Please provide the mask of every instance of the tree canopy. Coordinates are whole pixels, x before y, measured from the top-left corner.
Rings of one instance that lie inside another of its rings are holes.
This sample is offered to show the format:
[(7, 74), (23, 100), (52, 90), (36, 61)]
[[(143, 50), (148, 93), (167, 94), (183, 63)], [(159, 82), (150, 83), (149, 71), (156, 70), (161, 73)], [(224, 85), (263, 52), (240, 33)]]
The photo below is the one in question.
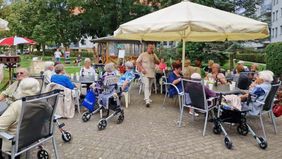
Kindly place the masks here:
[[(77, 42), (84, 36), (100, 37), (113, 34), (113, 31), (117, 29), (119, 25), (126, 22), (162, 8), (178, 3), (183, 0), (148, 0), (146, 4), (142, 3), (138, 0), (85, 0), (81, 1), (73, 0), (42, 0), (22, 1), (18, 1), (9, 5), (5, 6), (0, 2), (2, 8), (0, 12), (0, 17), (9, 21), (9, 26), (10, 30), (9, 35), (13, 35), (24, 36), (32, 38), (43, 45), (52, 43), (55, 44), (63, 44), (67, 46), (72, 42)], [(234, 12), (241, 8), (244, 8), (242, 13), (243, 15), (253, 17), (255, 10), (255, 5), (260, 1), (248, 0), (191, 0), (191, 1), (216, 8), (222, 9), (230, 12)]]

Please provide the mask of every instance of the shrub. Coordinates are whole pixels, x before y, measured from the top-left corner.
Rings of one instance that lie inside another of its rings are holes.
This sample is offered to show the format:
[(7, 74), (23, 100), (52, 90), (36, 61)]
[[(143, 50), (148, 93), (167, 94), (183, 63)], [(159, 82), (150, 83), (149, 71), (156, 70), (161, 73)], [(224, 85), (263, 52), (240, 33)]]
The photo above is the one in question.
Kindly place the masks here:
[(268, 69), (274, 72), (275, 75), (279, 77), (282, 77), (282, 63), (281, 65), (282, 59), (282, 44), (281, 42), (279, 43), (275, 43), (269, 44), (266, 48), (266, 59), (267, 69)]
[(254, 62), (261, 63), (266, 63), (266, 54), (260, 53), (239, 53), (241, 54), (236, 54), (235, 57), (235, 59), (237, 59), (241, 60)]

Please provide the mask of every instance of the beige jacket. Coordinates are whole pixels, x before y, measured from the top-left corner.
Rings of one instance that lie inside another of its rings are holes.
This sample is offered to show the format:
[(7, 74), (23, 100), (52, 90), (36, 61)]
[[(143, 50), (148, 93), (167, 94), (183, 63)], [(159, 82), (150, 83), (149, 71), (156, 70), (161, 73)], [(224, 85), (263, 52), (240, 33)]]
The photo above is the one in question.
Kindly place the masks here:
[(61, 85), (55, 83), (51, 83), (47, 85), (45, 89), (45, 92), (48, 92), (57, 89), (63, 90), (63, 95), (59, 95), (58, 100), (56, 111), (56, 115), (58, 115), (64, 118), (73, 118), (75, 113), (75, 94), (74, 90), (69, 89)]
[[(22, 104), (22, 100), (18, 100), (14, 102), (13, 102), (7, 109), (0, 117), (0, 131), (3, 131), (8, 133), (9, 134), (14, 135), (16, 134), (16, 130), (19, 118), (21, 112)], [(2, 151), (10, 151), (11, 149), (11, 143), (7, 140), (3, 140)]]

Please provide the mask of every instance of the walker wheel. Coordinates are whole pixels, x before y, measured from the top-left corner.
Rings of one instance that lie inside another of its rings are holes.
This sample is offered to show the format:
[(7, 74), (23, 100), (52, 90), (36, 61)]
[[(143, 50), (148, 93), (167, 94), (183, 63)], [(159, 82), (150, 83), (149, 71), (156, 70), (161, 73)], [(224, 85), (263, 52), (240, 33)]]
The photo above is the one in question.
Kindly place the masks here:
[(229, 138), (225, 137), (224, 140), (224, 141), (226, 148), (231, 149), (232, 149), (232, 143)]
[(43, 149), (42, 149), (38, 151), (37, 156), (38, 159), (49, 159), (49, 155), (47, 151)]
[(66, 131), (62, 133), (62, 138), (64, 142), (70, 142), (72, 138), (71, 134), (68, 132)]
[(246, 136), (248, 134), (249, 130), (247, 125), (245, 124), (240, 124), (239, 126), (238, 124), (237, 131), (240, 135), (242, 135)]
[(220, 127), (218, 126), (214, 126), (213, 129), (213, 133), (216, 134), (220, 134), (222, 131)]
[(89, 121), (91, 117), (91, 113), (89, 112), (84, 112), (82, 115), (82, 121), (85, 122)]
[(118, 117), (117, 124), (121, 124), (124, 120), (124, 116), (123, 109), (121, 113)]
[(268, 145), (266, 140), (262, 137), (258, 137), (258, 138), (260, 141), (259, 145), (261, 149), (266, 149)]
[(104, 130), (107, 126), (107, 120), (105, 119), (101, 119), (98, 124), (98, 130)]

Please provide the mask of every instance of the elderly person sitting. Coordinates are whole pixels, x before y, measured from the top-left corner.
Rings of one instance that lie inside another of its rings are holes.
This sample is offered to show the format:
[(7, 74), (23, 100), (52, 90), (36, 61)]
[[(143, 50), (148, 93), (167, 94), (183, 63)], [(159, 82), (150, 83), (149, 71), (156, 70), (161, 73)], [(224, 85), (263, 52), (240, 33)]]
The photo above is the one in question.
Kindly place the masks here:
[(18, 68), (16, 72), (16, 81), (11, 85), (4, 91), (0, 94), (0, 101), (4, 101), (7, 97), (8, 99), (7, 103), (9, 104), (15, 100), (18, 96), (19, 91), (18, 88), (20, 83), (23, 79), (27, 78), (29, 74), (28, 73), (27, 69), (23, 68)]
[[(248, 91), (243, 95), (238, 96), (234, 95), (229, 95), (224, 97), (227, 102), (229, 101), (232, 106), (239, 109), (239, 110), (243, 107), (250, 110), (248, 113), (248, 114), (253, 115), (258, 115), (263, 105), (260, 103), (263, 102), (269, 92), (271, 88), (271, 83), (273, 80), (273, 74), (271, 71), (265, 70), (267, 71), (263, 71), (259, 72), (259, 74), (257, 78), (250, 86)], [(238, 104), (236, 103), (241, 103), (239, 102), (243, 102), (242, 104)]]
[[(186, 92), (188, 92), (189, 88), (190, 89), (198, 91), (201, 91), (202, 87), (201, 88), (199, 83), (199, 85), (195, 84), (197, 85), (188, 82), (184, 87), (185, 91)], [(216, 95), (216, 93), (208, 88), (209, 87), (205, 86), (204, 87), (206, 98), (207, 99), (212, 98), (210, 97), (215, 97)], [(191, 80), (193, 80), (200, 81), (201, 79), (201, 75), (198, 73), (193, 73), (191, 76)], [(185, 100), (186, 104), (190, 104), (191, 102), (190, 96), (189, 96), (186, 94), (186, 98), (187, 97)], [(193, 115), (191, 108), (189, 114)], [(195, 112), (195, 116), (198, 116), (197, 112), (196, 114)]]
[(118, 85), (122, 88), (120, 89), (124, 92), (127, 92), (130, 84), (132, 80), (133, 80), (135, 76), (133, 68), (134, 68), (134, 64), (133, 66), (132, 62), (128, 61), (125, 63), (126, 71), (120, 78), (118, 82)]
[(224, 75), (225, 74), (220, 73), (220, 65), (216, 63), (215, 62), (212, 66), (212, 70), (211, 74), (209, 73), (206, 78), (208, 80), (212, 79), (213, 80), (216, 82), (218, 83), (216, 84), (227, 84), (227, 81)]
[(51, 81), (52, 74), (53, 76), (55, 74), (54, 69), (54, 62), (50, 61), (46, 61), (45, 64), (45, 70), (43, 74), (44, 76), (44, 82), (46, 83), (50, 83)]
[(104, 73), (102, 78), (105, 79), (105, 77), (110, 76), (117, 76), (118, 75), (116, 70), (115, 65), (114, 63), (109, 63), (104, 66), (105, 73)]
[(91, 59), (89, 58), (85, 58), (84, 62), (84, 66), (81, 68), (80, 72), (80, 76), (89, 76), (97, 74), (96, 73), (93, 67), (91, 67)]
[[(173, 71), (168, 74), (168, 82), (173, 84), (174, 85), (178, 88), (179, 92), (182, 92), (182, 88), (181, 81), (182, 73), (181, 75), (182, 67), (180, 62), (180, 64), (175, 62), (173, 64), (172, 62)], [(175, 87), (171, 86), (170, 85), (168, 92), (169, 90), (169, 96), (172, 97), (175, 95), (179, 94), (178, 93)]]
[(253, 72), (258, 72), (258, 64), (253, 63), (250, 68), (250, 71)]
[(213, 60), (209, 60), (208, 63), (208, 67), (207, 65), (204, 69), (205, 72), (210, 73), (212, 72), (212, 66), (214, 63), (214, 61)]
[(63, 86), (72, 90), (76, 87), (75, 86), (71, 81), (69, 77), (65, 75), (64, 65), (63, 64), (59, 64), (55, 66), (55, 72), (56, 74), (51, 77), (51, 82), (62, 85)]
[[(215, 97), (216, 96), (216, 92), (215, 92), (211, 90), (206, 86), (204, 86), (204, 88), (206, 96), (207, 99), (211, 97)], [(194, 80), (201, 80), (201, 75), (198, 73), (194, 73), (191, 75), (191, 79)], [(192, 87), (188, 85), (190, 83), (186, 83), (188, 84), (185, 86), (185, 91), (186, 93), (188, 89)], [(193, 88), (195, 88), (194, 86)]]
[[(40, 86), (39, 81), (33, 78), (24, 78), (20, 83), (18, 87), (18, 91), (19, 91), (17, 98), (17, 100), (10, 105), (7, 109), (0, 117), (0, 132), (3, 131), (7, 132), (7, 133), (15, 135), (17, 126), (18, 122), (18, 119), (21, 113), (22, 106), (22, 102), (21, 98), (27, 96), (36, 95), (40, 90)], [(10, 151), (11, 149), (10, 150), (11, 143), (9, 143), (5, 141), (4, 143), (3, 141), (3, 146), (2, 151)]]

